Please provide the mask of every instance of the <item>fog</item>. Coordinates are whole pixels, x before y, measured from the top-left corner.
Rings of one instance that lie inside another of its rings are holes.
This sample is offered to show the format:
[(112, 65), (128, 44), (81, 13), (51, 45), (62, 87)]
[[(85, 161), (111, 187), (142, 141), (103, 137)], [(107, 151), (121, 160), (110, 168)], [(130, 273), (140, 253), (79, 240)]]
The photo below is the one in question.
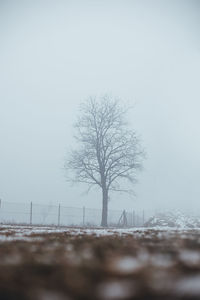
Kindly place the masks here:
[(144, 1), (29, 1), (12, 1), (0, 0), (0, 184), (0, 198), (6, 201), (15, 202), (60, 203), (71, 206), (101, 207), (101, 191), (95, 190), (89, 194), (85, 193), (87, 186), (71, 186), (66, 180), (63, 165), (68, 151), (73, 145), (73, 124), (77, 117), (79, 104), (90, 96), (100, 96), (107, 93), (134, 107), (128, 115), (131, 126), (138, 132), (147, 153), (143, 171), (138, 174), (138, 183), (134, 186), (135, 196), (112, 193), (109, 207), (122, 209), (147, 208), (196, 210), (200, 209), (200, 190), (199, 185), (200, 163), (200, 138), (199, 134), (200, 122), (199, 114), (200, 110), (200, 2), (192, 0)]

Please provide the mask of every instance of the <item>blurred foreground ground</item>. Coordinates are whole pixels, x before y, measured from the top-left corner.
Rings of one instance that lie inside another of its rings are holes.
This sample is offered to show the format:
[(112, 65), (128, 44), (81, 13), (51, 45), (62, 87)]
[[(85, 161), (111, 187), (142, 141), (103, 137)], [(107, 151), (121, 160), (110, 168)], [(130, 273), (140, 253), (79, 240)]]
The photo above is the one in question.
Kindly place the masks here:
[(0, 300), (47, 300), (82, 299), (100, 299), (104, 300), (121, 299), (160, 299), (164, 300), (183, 299), (200, 299), (200, 230), (129, 229), (125, 230), (78, 229), (41, 227), (0, 226)]

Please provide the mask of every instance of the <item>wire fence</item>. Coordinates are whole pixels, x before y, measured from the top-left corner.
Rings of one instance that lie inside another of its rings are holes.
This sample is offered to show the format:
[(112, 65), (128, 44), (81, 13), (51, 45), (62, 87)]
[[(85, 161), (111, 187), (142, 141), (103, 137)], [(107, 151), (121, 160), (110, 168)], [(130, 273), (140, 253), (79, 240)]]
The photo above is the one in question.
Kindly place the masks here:
[[(83, 208), (67, 207), (60, 204), (56, 205), (39, 204), (34, 202), (28, 203), (23, 203), (9, 202), (0, 200), (0, 224), (16, 224), (39, 225), (69, 226), (84, 227), (89, 227), (100, 226), (101, 222), (101, 216), (102, 212), (101, 209), (97, 209), (82, 207)], [(143, 227), (149, 215), (144, 210), (136, 211), (114, 210), (108, 210), (108, 226), (113, 227)]]

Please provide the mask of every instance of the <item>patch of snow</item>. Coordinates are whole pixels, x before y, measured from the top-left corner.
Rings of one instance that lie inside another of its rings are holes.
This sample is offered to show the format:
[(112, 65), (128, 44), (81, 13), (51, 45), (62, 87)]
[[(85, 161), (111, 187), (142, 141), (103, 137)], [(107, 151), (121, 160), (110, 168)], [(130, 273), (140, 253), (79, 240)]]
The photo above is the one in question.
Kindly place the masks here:
[(164, 268), (172, 267), (174, 264), (174, 263), (170, 257), (171, 256), (160, 254), (156, 254), (151, 256), (150, 261), (152, 265), (157, 267)]
[(44, 300), (70, 300), (72, 299), (66, 296), (67, 295), (62, 295), (62, 294), (58, 292), (43, 290), (41, 290), (37, 292), (37, 299)]
[(169, 227), (185, 229), (190, 228), (200, 228), (200, 218), (192, 216), (188, 216), (178, 211), (174, 211), (176, 212), (161, 213), (157, 214), (149, 219), (145, 224), (146, 227)]
[(124, 275), (126, 274), (130, 274), (139, 270), (142, 266), (141, 262), (136, 258), (131, 257), (127, 256), (123, 257), (121, 257), (117, 259), (114, 260), (114, 263), (112, 268), (114, 272), (115, 271)]
[(197, 295), (199, 300), (200, 294), (200, 275), (195, 275), (197, 276), (192, 276), (181, 279), (177, 281), (175, 292), (180, 295), (188, 296), (193, 297), (197, 297)]
[(190, 250), (182, 250), (179, 255), (179, 257), (180, 261), (181, 261), (185, 264), (189, 266), (195, 266), (200, 264), (200, 253), (198, 251)]
[(98, 294), (100, 297), (100, 299), (109, 300), (117, 300), (126, 299), (133, 295), (133, 283), (126, 282), (120, 281), (115, 281), (111, 282), (107, 282), (100, 285), (98, 289)]

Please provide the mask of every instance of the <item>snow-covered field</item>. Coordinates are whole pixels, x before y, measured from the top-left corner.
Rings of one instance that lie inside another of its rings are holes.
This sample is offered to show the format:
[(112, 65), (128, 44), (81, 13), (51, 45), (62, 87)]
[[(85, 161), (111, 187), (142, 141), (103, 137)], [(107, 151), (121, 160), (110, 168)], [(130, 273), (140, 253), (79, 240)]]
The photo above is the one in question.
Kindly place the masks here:
[(49, 300), (78, 299), (160, 299), (164, 300), (183, 299), (200, 299), (200, 229), (194, 229), (145, 228), (115, 229), (96, 229), (19, 226), (11, 226), (1, 225), (0, 230), (0, 299)]
[[(69, 233), (73, 235), (90, 235), (103, 236), (117, 234), (121, 235), (124, 234), (131, 234), (138, 231), (144, 232), (143, 231), (147, 230), (146, 228), (142, 229), (141, 228), (109, 229), (93, 228), (95, 229), (87, 228), (73, 228), (65, 227), (43, 226), (30, 226), (8, 225), (1, 225), (0, 228), (0, 240), (9, 240), (30, 239), (28, 240), (33, 239), (36, 235), (40, 234), (57, 233), (63, 233), (61, 232)], [(165, 230), (167, 228), (165, 228), (161, 230)]]
[(200, 228), (195, 228), (189, 229), (191, 228), (176, 227), (178, 228), (164, 226), (148, 227), (149, 228), (144, 227), (122, 228), (118, 229), (118, 228), (76, 228), (65, 227), (49, 226), (30, 226), (24, 225), (26, 226), (20, 225), (0, 225), (0, 241), (17, 240), (30, 240), (34, 239), (38, 237), (38, 235), (44, 234), (63, 233), (68, 233), (71, 235), (91, 235), (99, 237), (100, 236), (117, 235), (121, 236), (126, 235), (141, 236), (141, 237), (147, 233), (151, 232), (152, 234), (159, 231), (159, 234), (163, 234), (167, 235), (179, 232), (180, 235), (190, 232), (199, 231), (200, 233)]

